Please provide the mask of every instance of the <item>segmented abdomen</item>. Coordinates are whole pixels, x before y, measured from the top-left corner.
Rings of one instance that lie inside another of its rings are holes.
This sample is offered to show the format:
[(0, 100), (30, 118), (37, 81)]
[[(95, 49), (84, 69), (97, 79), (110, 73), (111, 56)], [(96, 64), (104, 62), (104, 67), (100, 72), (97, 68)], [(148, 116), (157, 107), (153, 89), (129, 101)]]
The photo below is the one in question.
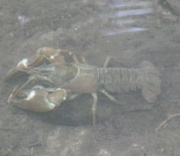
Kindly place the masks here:
[(137, 87), (138, 88), (140, 89), (140, 79), (138, 77), (139, 73), (138, 69), (119, 68), (100, 68), (98, 69), (99, 77), (99, 84), (108, 91), (111, 92), (128, 92), (130, 90), (135, 91)]
[(131, 90), (134, 91), (138, 88), (139, 89), (141, 89), (142, 94), (145, 99), (149, 102), (153, 103), (156, 99), (158, 94), (160, 94), (161, 90), (160, 85), (161, 87), (161, 83), (159, 71), (157, 70), (151, 62), (147, 61), (143, 61), (138, 69), (126, 68), (98, 68), (98, 76), (99, 86), (105, 89), (110, 92), (123, 92), (121, 91), (127, 92)]

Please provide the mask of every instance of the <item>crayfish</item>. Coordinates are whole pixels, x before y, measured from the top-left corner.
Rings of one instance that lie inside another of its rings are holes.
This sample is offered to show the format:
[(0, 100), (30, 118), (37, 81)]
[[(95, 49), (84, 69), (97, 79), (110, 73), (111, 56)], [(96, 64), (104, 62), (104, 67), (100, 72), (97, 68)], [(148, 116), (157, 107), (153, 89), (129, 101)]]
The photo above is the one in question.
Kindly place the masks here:
[(81, 58), (81, 64), (74, 53), (69, 52), (65, 50), (58, 50), (50, 48), (40, 48), (34, 58), (28, 59), (24, 59), (18, 63), (16, 67), (8, 72), (6, 76), (6, 81), (20, 79), (23, 81), (15, 87), (8, 99), (8, 103), (12, 103), (16, 106), (21, 108), (35, 112), (48, 112), (59, 107), (61, 103), (67, 100), (71, 100), (82, 94), (91, 94), (93, 98), (92, 111), (92, 116), (93, 126), (96, 122), (96, 109), (98, 97), (96, 92), (100, 92), (112, 101), (119, 104), (120, 102), (109, 93), (135, 91), (138, 89), (141, 90), (143, 98), (152, 104), (157, 98), (161, 91), (161, 83), (159, 71), (155, 67), (151, 62), (147, 61), (143, 61), (137, 69), (131, 68), (109, 68), (107, 67), (110, 60), (109, 58), (105, 61), (104, 66), (101, 68), (87, 64), (87, 63), (84, 57)]

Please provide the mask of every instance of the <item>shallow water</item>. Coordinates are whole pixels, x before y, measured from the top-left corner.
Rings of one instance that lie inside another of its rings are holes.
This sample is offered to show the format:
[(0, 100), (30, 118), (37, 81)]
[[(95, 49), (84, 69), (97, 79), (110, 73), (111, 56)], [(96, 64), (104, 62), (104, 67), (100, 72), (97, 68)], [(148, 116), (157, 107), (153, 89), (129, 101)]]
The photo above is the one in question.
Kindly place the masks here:
[[(21, 156), (25, 155), (32, 156), (71, 156), (75, 155), (82, 156), (110, 156), (129, 155), (127, 156), (142, 155), (167, 156), (171, 155), (175, 156), (179, 155), (179, 125), (180, 117), (175, 117), (168, 121), (166, 125), (157, 132), (155, 130), (169, 115), (179, 113), (180, 111), (179, 104), (180, 82), (179, 78), (180, 72), (180, 66), (179, 62), (180, 56), (179, 50), (180, 34), (179, 18), (180, 2), (177, 0), (156, 1), (152, 0), (140, 1), (142, 0), (116, 0), (108, 1), (104, 0), (94, 1), (90, 0), (62, 1), (55, 0), (49, 1), (43, 0), (20, 1), (0, 0), (0, 42), (1, 73), (0, 77), (1, 90), (0, 109), (0, 155), (5, 156)], [(110, 101), (99, 93), (97, 110), (98, 120), (96, 127), (92, 128), (92, 116), (91, 111), (92, 103), (92, 99), (90, 95), (81, 96), (74, 100), (64, 103), (56, 110), (48, 114), (40, 115), (29, 113), (11, 106), (7, 105), (7, 99), (13, 87), (4, 83), (4, 75), (23, 58), (33, 56), (37, 49), (42, 47), (66, 48), (78, 55), (83, 55), (87, 60), (88, 64), (101, 67), (108, 56), (115, 58), (119, 61), (112, 61), (110, 67), (119, 67), (138, 68), (141, 63), (145, 60), (152, 62), (159, 71), (161, 75), (161, 93), (153, 104), (148, 103), (142, 96), (140, 91), (117, 94), (113, 95), (119, 100), (122, 101), (122, 105), (117, 105)]]

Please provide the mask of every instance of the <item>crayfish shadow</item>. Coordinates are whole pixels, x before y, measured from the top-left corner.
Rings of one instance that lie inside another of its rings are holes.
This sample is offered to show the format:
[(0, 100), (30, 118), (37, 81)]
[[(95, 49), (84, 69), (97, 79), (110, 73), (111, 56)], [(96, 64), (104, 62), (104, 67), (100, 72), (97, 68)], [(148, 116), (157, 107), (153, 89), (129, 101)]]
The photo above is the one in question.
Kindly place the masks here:
[[(84, 96), (79, 97), (76, 99), (71, 101), (67, 101), (63, 103), (58, 107), (52, 111), (51, 111), (47, 113), (27, 113), (34, 118), (36, 118), (45, 121), (45, 122), (68, 126), (79, 126), (92, 125), (92, 103), (93, 101), (91, 96), (87, 95), (82, 95)], [(143, 98), (139, 98), (135, 103), (134, 99), (136, 96), (139, 97), (139, 94), (135, 95), (131, 95), (123, 94), (125, 95), (120, 95), (120, 99), (126, 103), (123, 105), (118, 105), (113, 103), (108, 99), (101, 97), (99, 99), (97, 104), (96, 115), (96, 124), (98, 124), (106, 122), (111, 119), (117, 114), (124, 113), (122, 112), (141, 110), (146, 110), (150, 108), (151, 107)], [(127, 100), (128, 98), (129, 96), (129, 100)], [(140, 103), (139, 107), (138, 103)], [(143, 108), (141, 107), (146, 106)]]
[[(45, 113), (32, 113), (28, 112), (28, 115), (39, 120), (39, 119), (46, 122), (51, 123), (62, 125), (71, 126), (75, 126), (92, 125), (92, 102), (93, 102), (92, 98), (88, 95), (83, 95), (83, 97), (80, 97), (75, 100), (70, 101), (63, 103), (58, 107), (52, 111)], [(112, 107), (112, 105), (107, 102), (102, 102), (102, 100), (98, 101), (96, 113), (96, 119), (97, 123), (99, 123), (108, 120), (112, 115), (116, 108)]]

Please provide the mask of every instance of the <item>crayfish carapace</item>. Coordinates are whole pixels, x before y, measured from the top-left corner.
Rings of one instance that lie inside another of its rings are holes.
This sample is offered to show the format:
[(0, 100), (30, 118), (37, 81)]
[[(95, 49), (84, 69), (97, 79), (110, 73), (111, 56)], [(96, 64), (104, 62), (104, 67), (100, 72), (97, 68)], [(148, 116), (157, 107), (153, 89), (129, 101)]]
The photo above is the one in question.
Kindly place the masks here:
[(141, 90), (143, 96), (148, 102), (153, 103), (157, 98), (161, 91), (161, 81), (159, 72), (150, 61), (143, 61), (137, 69), (131, 68), (109, 68), (107, 67), (109, 60), (108, 58), (103, 67), (101, 68), (87, 64), (85, 58), (82, 57), (82, 63), (80, 63), (75, 55), (71, 53), (67, 54), (73, 59), (69, 62), (68, 62), (61, 51), (49, 48), (41, 48), (33, 61), (27, 59), (23, 60), (12, 70), (6, 75), (6, 80), (12, 80), (19, 75), (22, 75), (22, 73), (27, 77), (26, 81), (22, 84), (17, 86), (12, 93), (9, 98), (8, 103), (14, 103), (14, 105), (27, 110), (38, 112), (45, 112), (50, 111), (54, 109), (60, 105), (63, 101), (67, 100), (71, 100), (80, 95), (88, 93), (92, 95), (93, 99), (92, 113), (93, 121), (94, 126), (96, 122), (96, 108), (98, 97), (96, 92), (101, 92), (112, 101), (116, 103), (121, 103), (108, 93), (135, 91), (138, 89)]

